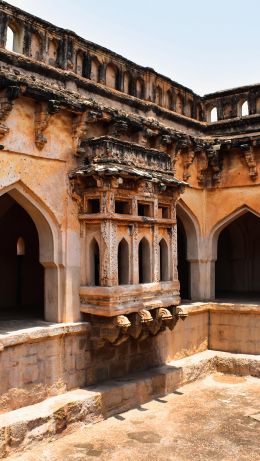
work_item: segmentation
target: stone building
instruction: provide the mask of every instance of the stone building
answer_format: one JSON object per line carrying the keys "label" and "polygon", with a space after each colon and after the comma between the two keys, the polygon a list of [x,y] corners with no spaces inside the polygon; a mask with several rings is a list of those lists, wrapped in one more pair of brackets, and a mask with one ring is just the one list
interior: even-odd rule
{"label": "stone building", "polygon": [[[0,248],[0,323],[12,326],[13,335],[0,335],[0,368],[5,370],[0,386],[0,400],[4,411],[41,400],[45,397],[152,366],[208,349],[254,354],[259,352],[260,238],[260,85],[247,86],[201,96],[149,68],[144,68],[102,47],[82,39],[73,32],[59,28],[1,1],[0,6],[0,160]],[[22,333],[19,329],[20,321],[33,318],[50,322]],[[187,302],[179,308],[181,298]]]}

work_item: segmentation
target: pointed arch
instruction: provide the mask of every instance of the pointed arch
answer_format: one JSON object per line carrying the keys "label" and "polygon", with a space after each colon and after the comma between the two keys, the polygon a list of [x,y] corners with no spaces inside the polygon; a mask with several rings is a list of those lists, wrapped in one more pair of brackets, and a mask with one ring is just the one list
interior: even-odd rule
{"label": "pointed arch", "polygon": [[168,281],[169,279],[169,251],[168,246],[164,238],[162,238],[159,243],[159,254],[160,274],[160,281]]}
{"label": "pointed arch", "polygon": [[100,286],[100,253],[99,246],[97,241],[94,236],[90,242],[89,249],[90,270],[90,285],[93,286]]}
{"label": "pointed arch", "polygon": [[256,213],[247,207],[242,207],[216,226],[213,241],[214,246],[213,250],[215,262],[215,295],[218,297],[233,297],[242,296],[246,294],[250,296],[257,293],[259,297],[260,291],[259,271],[260,269],[260,242],[259,238],[260,232],[260,214]]}
{"label": "pointed arch", "polygon": [[[62,268],[63,264],[61,246],[61,237],[58,224],[54,216],[47,208],[43,202],[25,186],[20,181],[4,188],[0,192],[0,199],[6,194],[12,198],[17,203],[26,211],[34,223],[38,233],[39,243],[39,261],[44,268],[44,279],[45,283],[44,294],[44,316],[45,320],[58,322],[63,320],[63,292],[61,288],[63,273]],[[1,206],[0,213],[1,215]]]}
{"label": "pointed arch", "polygon": [[199,262],[199,244],[198,244],[200,232],[198,221],[185,203],[180,199],[177,203],[176,209],[177,223],[178,260],[178,273],[180,284],[180,294],[183,299],[190,299],[194,300],[199,298],[200,271]]}
{"label": "pointed arch", "polygon": [[187,259],[190,260],[194,259],[198,259],[198,240],[200,233],[200,229],[198,221],[196,217],[182,199],[177,201],[176,210],[176,215],[181,221],[185,230],[187,237]]}
{"label": "pointed arch", "polygon": [[122,238],[118,246],[118,284],[121,285],[129,284],[129,247],[128,243],[125,238]]}
{"label": "pointed arch", "polygon": [[210,234],[209,243],[211,251],[210,252],[212,255],[212,259],[216,260],[217,256],[217,248],[218,238],[220,233],[225,227],[244,214],[248,212],[252,213],[258,217],[260,217],[260,213],[254,210],[250,207],[248,205],[244,204],[244,205],[234,210],[226,216],[223,218],[217,223],[215,225],[212,229]]}
{"label": "pointed arch", "polygon": [[150,283],[152,280],[151,262],[150,245],[148,240],[147,240],[144,236],[139,243],[138,251],[139,271],[139,283]]}

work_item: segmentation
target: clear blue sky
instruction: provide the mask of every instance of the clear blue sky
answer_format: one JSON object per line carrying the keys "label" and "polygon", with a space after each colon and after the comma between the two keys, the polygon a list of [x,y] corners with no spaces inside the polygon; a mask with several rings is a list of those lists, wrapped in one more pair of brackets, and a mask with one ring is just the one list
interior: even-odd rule
{"label": "clear blue sky", "polygon": [[152,67],[157,71],[189,87],[201,95],[213,91],[260,82],[260,0],[125,0],[9,0],[10,3],[59,26],[73,30],[79,35],[114,51],[141,65]]}

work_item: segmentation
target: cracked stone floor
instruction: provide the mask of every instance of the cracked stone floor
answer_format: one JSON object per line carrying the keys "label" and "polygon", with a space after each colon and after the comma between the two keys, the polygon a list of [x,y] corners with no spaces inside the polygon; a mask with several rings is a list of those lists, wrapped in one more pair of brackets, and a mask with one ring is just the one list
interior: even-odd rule
{"label": "cracked stone floor", "polygon": [[86,461],[90,460],[111,461],[169,461],[206,461],[210,460],[225,461],[260,461],[260,383],[257,378],[228,376],[217,373],[208,377],[201,381],[187,385],[164,397],[156,399],[142,406],[93,425],[77,429],[55,440],[39,442],[31,446],[29,450],[21,454],[13,455],[5,460],[36,461]]}

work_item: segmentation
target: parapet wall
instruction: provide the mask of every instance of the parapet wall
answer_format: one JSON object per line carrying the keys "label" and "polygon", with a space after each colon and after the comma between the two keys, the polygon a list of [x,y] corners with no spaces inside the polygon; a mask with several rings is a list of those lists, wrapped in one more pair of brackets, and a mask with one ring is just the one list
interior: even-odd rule
{"label": "parapet wall", "polygon": [[[225,120],[244,116],[242,106],[246,101],[248,105],[248,116],[260,114],[260,85],[255,85],[218,92],[201,97],[188,88],[160,74],[148,67],[140,66],[110,50],[81,38],[74,32],[57,27],[43,20],[1,1],[0,6],[0,56],[5,48],[28,58],[32,62],[37,62],[51,68],[60,69],[73,74],[77,77],[88,80],[142,100],[152,102],[157,105],[183,116],[196,120],[211,123],[211,110],[216,108],[218,121]],[[13,35],[13,44],[10,50],[7,45],[8,29]]]}
{"label": "parapet wall", "polygon": [[0,405],[1,411],[7,411],[40,401],[50,396],[60,394],[72,389],[93,384],[114,378],[124,377],[133,372],[143,370],[210,349],[250,354],[260,354],[260,342],[256,335],[259,330],[260,316],[259,307],[248,305],[237,305],[196,303],[192,305],[182,306],[183,310],[190,315],[184,322],[179,321],[172,333],[168,330],[157,337],[151,338],[141,341],[131,340],[117,347],[108,344],[103,348],[92,350],[90,338],[90,325],[86,323],[52,325],[46,323],[45,327],[32,328],[0,335],[0,370],[2,378],[0,384]]}

